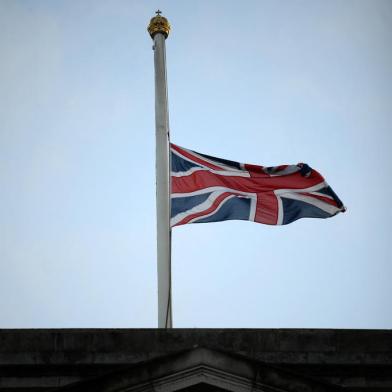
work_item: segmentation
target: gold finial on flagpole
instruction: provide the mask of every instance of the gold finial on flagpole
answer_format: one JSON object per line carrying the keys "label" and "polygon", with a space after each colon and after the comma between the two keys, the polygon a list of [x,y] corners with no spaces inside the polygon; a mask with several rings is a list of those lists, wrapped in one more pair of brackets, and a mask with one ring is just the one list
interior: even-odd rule
{"label": "gold finial on flagpole", "polygon": [[170,25],[167,19],[159,14],[163,13],[159,10],[157,10],[156,13],[157,15],[152,18],[147,29],[152,39],[154,38],[155,34],[160,33],[162,33],[166,39],[168,37],[170,30]]}

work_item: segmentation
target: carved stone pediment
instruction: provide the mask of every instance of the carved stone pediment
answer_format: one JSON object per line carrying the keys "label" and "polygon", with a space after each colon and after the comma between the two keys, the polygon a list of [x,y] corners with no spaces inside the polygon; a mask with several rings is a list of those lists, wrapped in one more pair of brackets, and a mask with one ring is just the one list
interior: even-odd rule
{"label": "carved stone pediment", "polygon": [[295,392],[312,391],[323,392],[340,390],[340,388],[314,380],[280,368],[241,356],[204,348],[195,348],[189,350],[157,358],[115,371],[100,377],[63,387],[57,390],[77,391],[112,392],[170,392],[174,391],[183,392],[197,392],[201,391],[212,392],[226,391],[239,392],[271,392],[286,391]]}

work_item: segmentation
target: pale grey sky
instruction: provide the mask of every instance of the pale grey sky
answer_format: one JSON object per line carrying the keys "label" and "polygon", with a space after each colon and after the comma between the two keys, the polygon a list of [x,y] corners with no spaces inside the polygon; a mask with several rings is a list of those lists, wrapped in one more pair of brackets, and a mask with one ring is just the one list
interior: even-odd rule
{"label": "pale grey sky", "polygon": [[0,327],[156,327],[156,291],[153,50],[146,26],[158,7],[173,25],[167,48],[171,132],[172,142],[197,151],[242,162],[266,165],[306,162],[321,172],[347,206],[348,212],[328,220],[303,220],[281,228],[241,221],[181,226],[173,230],[173,289],[175,327],[249,327],[392,328],[391,201],[392,89],[392,3],[388,0],[195,1],[66,0],[0,0],[0,185]]}

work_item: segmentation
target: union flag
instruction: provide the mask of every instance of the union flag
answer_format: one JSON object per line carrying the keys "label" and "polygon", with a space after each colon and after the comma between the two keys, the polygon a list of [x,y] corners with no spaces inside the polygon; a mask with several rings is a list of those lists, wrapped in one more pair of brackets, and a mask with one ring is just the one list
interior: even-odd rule
{"label": "union flag", "polygon": [[272,225],[284,225],[301,218],[328,218],[345,211],[345,206],[320,174],[308,165],[303,163],[270,167],[248,164],[244,164],[199,153],[171,144],[171,227],[192,223],[201,223],[231,220],[247,220]]}

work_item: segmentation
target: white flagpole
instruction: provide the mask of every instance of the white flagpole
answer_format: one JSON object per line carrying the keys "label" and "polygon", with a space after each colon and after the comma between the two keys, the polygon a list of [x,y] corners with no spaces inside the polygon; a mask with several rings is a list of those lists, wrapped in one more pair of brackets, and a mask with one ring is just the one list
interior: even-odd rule
{"label": "white flagpole", "polygon": [[157,215],[157,259],[158,281],[158,328],[172,328],[171,280],[171,240],[170,217],[170,172],[169,125],[166,68],[165,41],[169,33],[170,25],[166,19],[160,15],[161,11],[157,10],[157,16],[152,18],[148,27],[148,31],[154,42],[155,96],[156,147],[156,193]]}

